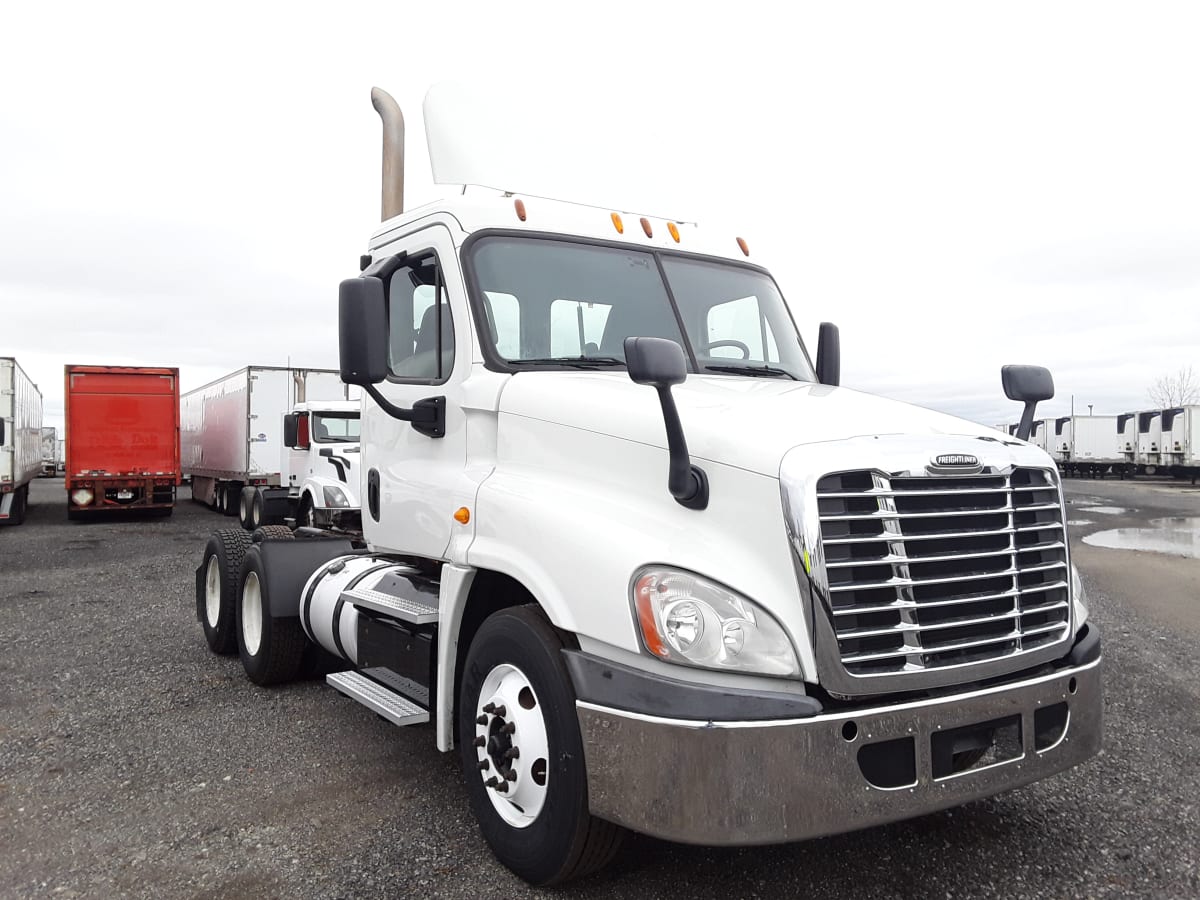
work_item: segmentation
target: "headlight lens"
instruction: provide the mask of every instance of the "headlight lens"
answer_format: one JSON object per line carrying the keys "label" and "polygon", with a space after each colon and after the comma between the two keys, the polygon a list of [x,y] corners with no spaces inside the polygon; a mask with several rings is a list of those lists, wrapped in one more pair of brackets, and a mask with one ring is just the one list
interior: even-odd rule
{"label": "headlight lens", "polygon": [[707,668],[783,676],[799,674],[798,660],[789,638],[777,621],[753,602],[704,577],[685,571],[660,567],[641,569],[633,580],[633,600],[637,621],[644,646],[651,654],[668,661]]}
{"label": "headlight lens", "polygon": [[86,506],[92,503],[94,496],[92,491],[88,489],[83,488],[75,490],[70,497],[76,506]]}
{"label": "headlight lens", "polygon": [[1075,624],[1077,628],[1086,622],[1088,615],[1087,599],[1078,570],[1075,565],[1071,563],[1071,593],[1074,605]]}
{"label": "headlight lens", "polygon": [[327,507],[348,507],[349,503],[343,491],[337,487],[323,486],[324,505]]}

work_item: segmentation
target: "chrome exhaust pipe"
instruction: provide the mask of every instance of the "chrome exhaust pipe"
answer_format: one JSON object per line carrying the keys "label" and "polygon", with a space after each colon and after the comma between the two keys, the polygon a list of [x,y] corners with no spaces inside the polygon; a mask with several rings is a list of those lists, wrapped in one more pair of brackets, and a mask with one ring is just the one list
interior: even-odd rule
{"label": "chrome exhaust pipe", "polygon": [[382,177],[382,220],[386,220],[403,213],[404,165],[404,120],[400,107],[391,95],[377,87],[373,87],[371,93],[372,105],[381,117],[383,126]]}

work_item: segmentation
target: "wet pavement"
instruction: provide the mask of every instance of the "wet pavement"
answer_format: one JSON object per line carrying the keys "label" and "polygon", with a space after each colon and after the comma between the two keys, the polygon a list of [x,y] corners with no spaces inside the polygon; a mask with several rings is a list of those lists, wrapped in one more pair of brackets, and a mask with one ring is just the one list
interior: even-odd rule
{"label": "wet pavement", "polygon": [[1119,549],[1152,552],[1196,558],[1200,558],[1200,517],[1167,517],[1149,521],[1149,527],[1111,529],[1084,536],[1083,541],[1091,546]]}

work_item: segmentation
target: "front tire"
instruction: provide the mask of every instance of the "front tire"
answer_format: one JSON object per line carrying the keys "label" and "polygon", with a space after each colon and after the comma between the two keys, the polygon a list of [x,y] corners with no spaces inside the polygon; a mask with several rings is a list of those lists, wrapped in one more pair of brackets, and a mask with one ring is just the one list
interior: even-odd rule
{"label": "front tire", "polygon": [[198,615],[202,624],[206,641],[211,651],[217,654],[228,655],[236,651],[235,621],[240,569],[246,551],[251,544],[250,535],[239,529],[222,529],[212,534],[207,542],[201,564],[201,577],[198,581],[196,601]]}
{"label": "front tire", "polygon": [[256,546],[246,552],[241,566],[239,579],[240,589],[236,610],[238,651],[246,673],[250,680],[261,686],[280,684],[296,680],[300,673],[308,643],[298,617],[273,617],[270,613],[270,585],[266,568]]}
{"label": "front tire", "polygon": [[471,805],[485,839],[501,863],[534,885],[551,885],[584,875],[607,864],[619,848],[624,832],[619,827],[589,815],[586,771],[572,685],[562,657],[563,642],[537,607],[525,606],[498,611],[483,623],[471,644],[464,669],[457,714],[461,755]]}

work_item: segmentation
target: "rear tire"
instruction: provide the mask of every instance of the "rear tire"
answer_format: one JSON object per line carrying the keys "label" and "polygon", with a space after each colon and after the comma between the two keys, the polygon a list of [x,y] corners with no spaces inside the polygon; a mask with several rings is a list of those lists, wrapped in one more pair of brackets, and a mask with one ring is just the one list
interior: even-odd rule
{"label": "rear tire", "polygon": [[[533,885],[550,885],[585,875],[607,864],[618,850],[625,831],[617,826],[589,815],[587,780],[573,688],[562,657],[563,642],[538,608],[527,606],[504,609],[487,618],[474,637],[465,663],[457,713],[459,743],[471,806],[484,837],[500,862]],[[514,748],[519,752],[513,760],[504,755]],[[504,792],[488,785],[489,776]],[[477,717],[488,720],[480,726]]]}
{"label": "rear tire", "polygon": [[270,615],[269,579],[259,551],[252,547],[243,558],[239,579],[240,589],[237,604],[237,637],[239,654],[247,675],[253,683],[263,686],[280,684],[296,680],[301,671],[308,645],[298,617],[274,617]]}
{"label": "rear tire", "polygon": [[22,524],[25,520],[28,504],[28,496],[29,486],[26,484],[15,492],[9,519],[7,524],[16,526]]}
{"label": "rear tire", "polygon": [[308,494],[306,492],[302,497],[299,504],[296,519],[297,527],[316,527],[316,522],[313,504]]}
{"label": "rear tire", "polygon": [[251,528],[255,529],[262,526],[267,523],[265,513],[265,499],[260,488],[255,488],[251,504]]}
{"label": "rear tire", "polygon": [[238,593],[240,568],[246,551],[251,543],[249,534],[239,529],[222,529],[212,534],[207,542],[201,564],[201,576],[198,580],[196,590],[197,612],[203,627],[206,642],[213,653],[224,655],[232,654],[237,648],[235,631],[236,605]]}
{"label": "rear tire", "polygon": [[295,536],[291,528],[285,525],[265,525],[255,528],[251,535],[251,539],[254,543],[258,543],[269,540],[295,540]]}
{"label": "rear tire", "polygon": [[236,498],[238,497],[242,487],[239,482],[231,482],[226,485],[226,489],[223,495],[223,503],[222,512],[227,516],[233,516],[237,515],[239,505]]}
{"label": "rear tire", "polygon": [[253,517],[254,501],[256,490],[251,487],[243,487],[239,493],[238,512],[239,521],[243,528],[248,531],[252,531],[258,526]]}

